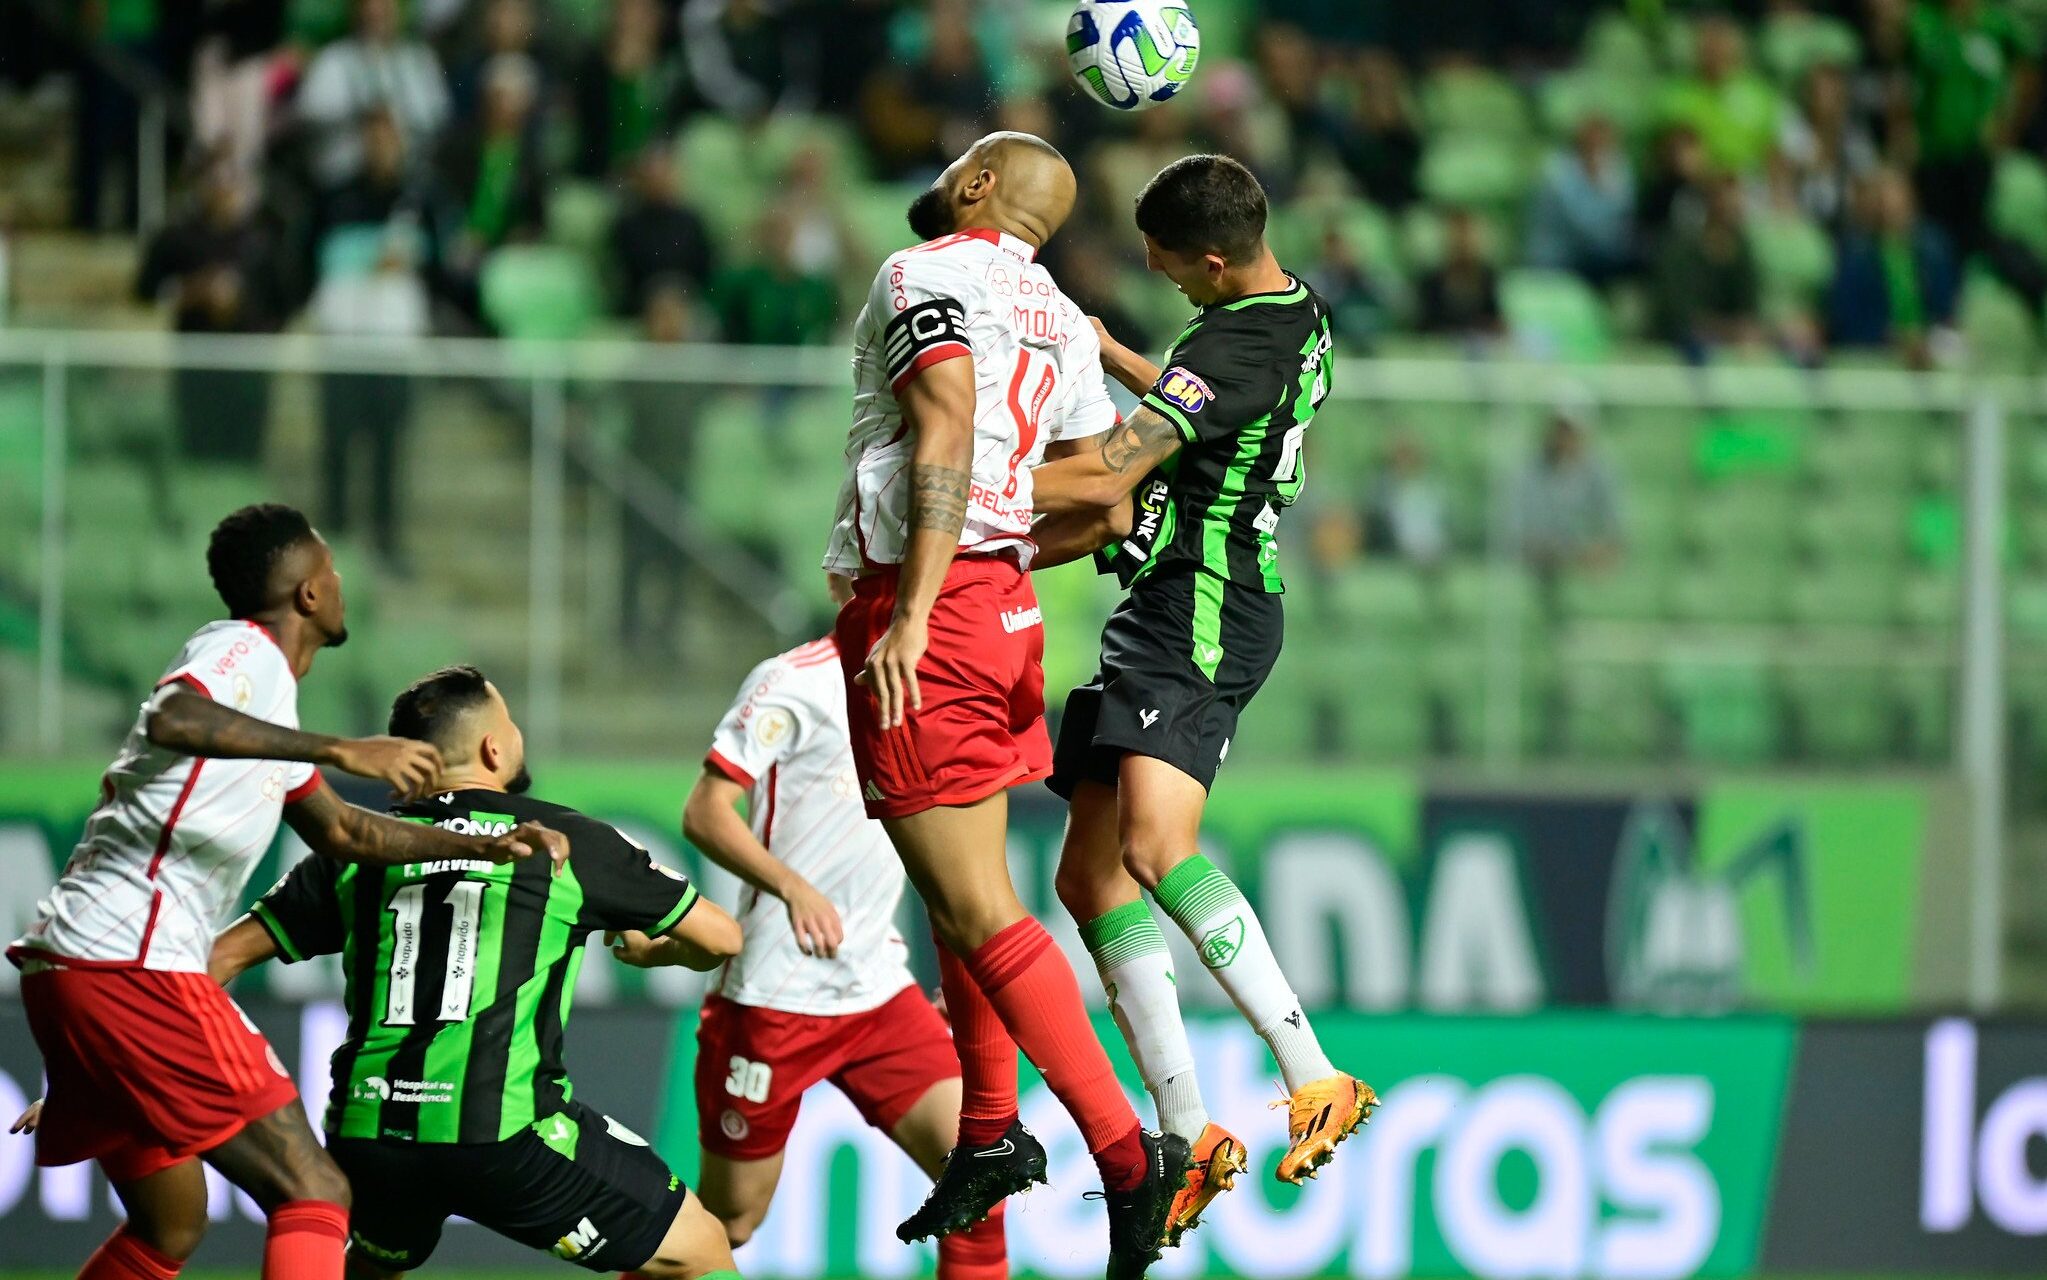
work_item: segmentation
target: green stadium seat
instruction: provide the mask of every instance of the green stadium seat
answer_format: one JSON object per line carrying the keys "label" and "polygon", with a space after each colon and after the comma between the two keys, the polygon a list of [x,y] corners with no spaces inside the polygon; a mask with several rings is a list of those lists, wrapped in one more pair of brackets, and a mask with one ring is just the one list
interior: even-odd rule
{"label": "green stadium seat", "polygon": [[[1488,754],[1491,748],[1493,698],[1513,699],[1514,722],[1511,735],[1513,749],[1525,755],[1540,752],[1549,745],[1552,678],[1547,649],[1538,643],[1522,643],[1512,676],[1503,670],[1497,678],[1492,671],[1493,659],[1483,630],[1453,630],[1444,642],[1430,645],[1423,657],[1433,724],[1440,730],[1439,743],[1452,755],[1475,757]],[[1510,681],[1519,687],[1513,692],[1495,689],[1495,681]]]}
{"label": "green stadium seat", "polygon": [[1952,710],[1956,677],[1950,667],[1900,662],[1887,671],[1887,693],[1901,715],[1905,749],[1912,760],[1945,763],[1953,757]]}
{"label": "green stadium seat", "polygon": [[1936,572],[1922,572],[1909,575],[1899,584],[1898,615],[1904,625],[1927,632],[1951,634],[1957,623],[1960,607],[1960,581],[1955,575]]}
{"label": "green stadium seat", "polygon": [[1336,745],[1343,755],[1374,761],[1411,761],[1430,746],[1430,720],[1426,684],[1418,653],[1388,650],[1353,651],[1345,665],[1337,667],[1348,679],[1336,692]]}
{"label": "green stadium seat", "polygon": [[1669,590],[1672,617],[1682,621],[1706,626],[1776,623],[1785,615],[1784,578],[1781,565],[1760,564],[1744,557],[1733,556],[1724,559],[1694,562],[1676,571]]}
{"label": "green stadium seat", "polygon": [[549,239],[555,244],[574,250],[592,260],[600,260],[607,255],[610,230],[617,213],[617,201],[609,187],[594,182],[565,180],[551,188],[547,200],[547,227]]}
{"label": "green stadium seat", "polygon": [[862,253],[877,264],[889,254],[915,243],[917,239],[909,229],[905,216],[908,205],[917,193],[917,189],[905,184],[859,184],[844,192],[843,212]]}
{"label": "green stadium seat", "polygon": [[1875,627],[1892,624],[1899,611],[1899,582],[1881,561],[1812,571],[1799,577],[1791,586],[1789,605],[1790,618],[1799,625],[1820,628],[1854,626]]}
{"label": "green stadium seat", "polygon": [[1853,492],[1800,503],[1794,513],[1798,549],[1816,560],[1828,562],[1893,562],[1904,554],[1908,524],[1908,510],[1902,492],[1893,491],[1868,493]]}
{"label": "green stadium seat", "polygon": [[1815,478],[1842,491],[1899,488],[1909,479],[1914,463],[1914,437],[1910,418],[1864,416],[1828,424],[1808,435],[1806,451],[1809,473]]}
{"label": "green stadium seat", "polygon": [[2022,241],[2038,253],[2047,254],[2047,165],[2023,150],[2012,148],[2002,153],[1997,162],[1988,211],[1991,226],[2000,233]]}
{"label": "green stadium seat", "polygon": [[1887,755],[1892,749],[1894,720],[1881,673],[1873,668],[1821,666],[1801,666],[1786,670],[1783,680],[1784,693],[1806,757],[1832,764],[1863,765]]}
{"label": "green stadium seat", "polygon": [[1585,119],[1596,114],[1612,121],[1625,137],[1639,137],[1653,124],[1656,108],[1656,79],[1636,73],[1610,71],[1594,65],[1581,65],[1551,74],[1543,83],[1540,91],[1541,109],[1544,124],[1554,135],[1567,136]]}
{"label": "green stadium seat", "polygon": [[1767,670],[1758,662],[1741,658],[1715,662],[1674,662],[1664,666],[1662,683],[1676,710],[1684,755],[1698,762],[1735,765],[1760,763],[1777,755],[1780,747],[1779,719]]}
{"label": "green stadium seat", "polygon": [[1431,609],[1422,578],[1414,568],[1403,564],[1368,562],[1341,569],[1313,587],[1316,624],[1325,630],[1350,634],[1366,632],[1378,635],[1420,631],[1430,622]]}
{"label": "green stadium seat", "polygon": [[1303,197],[1273,209],[1267,235],[1274,254],[1283,262],[1312,262],[1322,258],[1324,238],[1333,230],[1361,264],[1380,272],[1400,273],[1402,266],[1398,232],[1387,215],[1369,202],[1354,198]]}
{"label": "green stadium seat", "polygon": [[676,146],[684,189],[722,242],[731,242],[745,233],[765,203],[766,182],[758,175],[751,143],[742,124],[717,113],[697,113],[684,128]]}
{"label": "green stadium seat", "polygon": [[1635,486],[1648,485],[1674,489],[1689,482],[1698,473],[1700,419],[1696,411],[1616,405],[1606,408],[1598,445],[1618,466],[1631,496]]}
{"label": "green stadium seat", "polygon": [[1599,296],[1579,277],[1563,272],[1522,269],[1506,273],[1500,287],[1501,308],[1510,331],[1523,346],[1536,354],[1571,361],[1594,361],[1607,354],[1611,345],[1610,324]]}
{"label": "green stadium seat", "polygon": [[1621,8],[1602,10],[1589,24],[1581,45],[1582,64],[1611,73],[1650,80],[1659,72],[1660,56],[1654,44],[1642,27]]}
{"label": "green stadium seat", "polygon": [[1559,584],[1564,615],[1576,621],[1650,621],[1666,616],[1671,579],[1664,564],[1644,561],[1631,556],[1618,568],[1603,572],[1583,572],[1566,575]]}
{"label": "green stadium seat", "polygon": [[1805,434],[1804,423],[1797,414],[1749,411],[1713,414],[1695,435],[1698,473],[1703,480],[1718,480],[1747,476],[1793,476],[1802,470]]}
{"label": "green stadium seat", "polygon": [[1693,550],[1710,560],[1747,560],[1755,568],[1778,565],[1788,559],[1792,544],[1795,501],[1787,485],[1738,482],[1713,487],[1699,495],[1686,526],[1686,538]]}
{"label": "green stadium seat", "polygon": [[1635,762],[1654,759],[1662,754],[1663,709],[1649,669],[1641,664],[1566,661],[1559,674],[1559,748],[1565,755],[1596,760]]}
{"label": "green stadium seat", "polygon": [[513,245],[496,250],[485,262],[480,284],[484,314],[501,335],[511,339],[566,340],[584,336],[601,310],[600,291],[589,261],[574,251],[551,245]]}
{"label": "green stadium seat", "polygon": [[1751,220],[1749,240],[1759,273],[1764,307],[1768,315],[1787,316],[1808,313],[1832,280],[1834,268],[1834,250],[1826,232],[1814,221],[1796,212],[1774,211]]}
{"label": "green stadium seat", "polygon": [[1622,514],[1623,538],[1628,558],[1650,564],[1662,564],[1675,558],[1687,532],[1687,505],[1677,490],[1651,485],[1629,485],[1624,488],[1625,502]]}
{"label": "green stadium seat", "polygon": [[1438,139],[1447,135],[1483,136],[1518,139],[1529,131],[1528,101],[1506,77],[1488,68],[1470,64],[1458,64],[1435,71],[1427,77],[1420,91],[1420,106],[1426,132]]}
{"label": "green stadium seat", "polygon": [[1430,199],[1440,205],[1469,207],[1500,212],[1516,207],[1524,195],[1532,169],[1531,158],[1524,145],[1512,139],[1485,133],[1444,134],[1432,142],[1424,154],[1419,177],[1421,188]]}
{"label": "green stadium seat", "polygon": [[2015,292],[1984,271],[1972,271],[1965,281],[1958,307],[1958,322],[1967,344],[1972,367],[1980,371],[2014,373],[2031,371],[2039,361],[2038,322]]}
{"label": "green stadium seat", "polygon": [[1497,618],[1511,618],[1522,631],[1537,624],[1537,592],[1531,575],[1519,565],[1510,564],[1502,568],[1488,562],[1461,562],[1443,568],[1436,585],[1444,619],[1454,634],[1478,635]]}
{"label": "green stadium seat", "polygon": [[2047,640],[2047,577],[2028,575],[2008,579],[2006,587],[2006,620],[2011,635],[2020,641],[2037,644]]}
{"label": "green stadium seat", "polygon": [[1795,92],[1807,71],[1822,64],[1852,69],[1861,63],[1861,42],[1854,28],[1838,18],[1799,9],[1770,14],[1764,21],[1758,42],[1758,63],[1788,92]]}
{"label": "green stadium seat", "polygon": [[724,535],[764,547],[772,543],[779,514],[778,504],[766,502],[749,486],[732,483],[732,477],[752,474],[758,467],[767,428],[761,392],[741,390],[721,393],[707,399],[698,423],[697,451],[690,473],[689,498],[697,514]]}
{"label": "green stadium seat", "polygon": [[1959,565],[1962,553],[1963,536],[1962,513],[1955,498],[1947,494],[1924,494],[1913,504],[1910,520],[1910,542],[1914,557],[1922,564],[1937,569],[1952,569]]}

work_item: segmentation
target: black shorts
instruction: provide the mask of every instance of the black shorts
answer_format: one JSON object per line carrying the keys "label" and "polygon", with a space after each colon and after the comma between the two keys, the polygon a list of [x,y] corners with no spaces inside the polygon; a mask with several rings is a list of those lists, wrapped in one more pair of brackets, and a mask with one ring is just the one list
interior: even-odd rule
{"label": "black shorts", "polygon": [[654,1257],[686,1198],[686,1187],[645,1141],[594,1110],[572,1103],[568,1109],[498,1143],[444,1144],[381,1139],[329,1139],[329,1149],[352,1186],[351,1233],[353,1245],[386,1269],[411,1270],[421,1266],[434,1250],[448,1216],[462,1216],[516,1241],[600,1272],[632,1271]]}
{"label": "black shorts", "polygon": [[1089,780],[1114,785],[1123,755],[1138,754],[1168,762],[1209,788],[1225,756],[1240,714],[1271,671],[1284,639],[1281,596],[1246,588],[1191,567],[1163,571],[1138,582],[1105,623],[1098,671],[1092,682],[1071,692],[1062,718],[1049,787],[1068,800],[1079,782]]}

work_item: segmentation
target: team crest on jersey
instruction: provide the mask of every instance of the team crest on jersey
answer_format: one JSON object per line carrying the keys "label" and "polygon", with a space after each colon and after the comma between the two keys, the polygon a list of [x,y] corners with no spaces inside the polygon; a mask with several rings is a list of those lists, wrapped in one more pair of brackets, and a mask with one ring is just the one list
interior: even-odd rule
{"label": "team crest on jersey", "polygon": [[1183,367],[1175,366],[1165,371],[1157,385],[1157,392],[1163,399],[1190,414],[1200,412],[1212,398],[1211,389],[1201,378]]}
{"label": "team crest on jersey", "polygon": [[231,697],[232,704],[236,710],[246,711],[252,702],[254,694],[253,683],[246,674],[236,673],[232,678]]}
{"label": "team crest on jersey", "polygon": [[732,1141],[743,1141],[750,1134],[750,1124],[736,1109],[726,1108],[720,1118],[720,1128],[725,1137]]}
{"label": "team crest on jersey", "polygon": [[761,745],[771,747],[780,742],[794,729],[794,720],[790,713],[779,708],[769,708],[762,711],[755,721],[753,731],[755,738]]}

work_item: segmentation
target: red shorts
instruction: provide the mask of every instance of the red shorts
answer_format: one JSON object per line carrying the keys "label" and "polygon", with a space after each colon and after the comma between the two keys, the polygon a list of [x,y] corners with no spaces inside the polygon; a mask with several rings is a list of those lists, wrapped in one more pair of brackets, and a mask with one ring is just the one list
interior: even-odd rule
{"label": "red shorts", "polygon": [[962,556],[954,561],[931,611],[928,649],[917,669],[922,708],[911,712],[904,725],[884,733],[877,728],[873,694],[851,683],[890,623],[896,600],[896,576],[893,569],[856,578],[853,597],[838,614],[836,638],[847,681],[851,746],[870,818],[903,817],[941,806],[971,804],[1010,787],[1049,775],[1052,751],[1044,720],[1043,633],[1038,605],[1028,574],[1009,556]]}
{"label": "red shorts", "polygon": [[95,1158],[116,1182],[141,1178],[224,1143],[252,1121],[298,1099],[298,1091],[273,1049],[221,987],[202,973],[128,969],[39,968],[31,956],[19,990],[47,1075],[46,1104],[36,1136],[38,1164],[57,1167]]}
{"label": "red shorts", "polygon": [[700,1139],[705,1150],[728,1159],[754,1161],[783,1150],[807,1089],[828,1079],[850,1099],[870,1126],[890,1131],[934,1084],[960,1076],[960,1065],[945,1021],[919,988],[911,985],[874,1011],[838,1016],[801,1015],[744,1005],[716,996],[707,997],[702,1008],[695,1079]]}

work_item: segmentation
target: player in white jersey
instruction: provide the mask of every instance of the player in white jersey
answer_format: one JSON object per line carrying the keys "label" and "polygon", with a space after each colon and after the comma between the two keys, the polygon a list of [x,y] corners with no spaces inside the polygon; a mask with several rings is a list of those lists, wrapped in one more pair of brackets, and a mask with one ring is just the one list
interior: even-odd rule
{"label": "player in white jersey", "polygon": [[558,859],[568,851],[561,836],[533,825],[485,840],[398,821],[343,803],[319,776],[319,764],[385,781],[404,794],[428,785],[441,765],[432,747],[388,738],[341,740],[297,730],[296,686],[319,650],[346,640],[344,603],[331,552],[298,511],[264,504],[236,511],[215,528],[208,552],[209,570],[231,618],[199,629],[164,674],[102,782],[100,806],[32,925],[6,952],[23,973],[22,1002],[45,1063],[48,1088],[36,1131],[38,1164],[63,1165],[94,1158],[104,1167],[129,1217],[79,1273],[84,1280],[175,1276],[207,1224],[202,1158],[252,1196],[270,1217],[263,1269],[265,1280],[340,1280],[347,1229],[348,1186],[313,1134],[293,1085],[274,1051],[206,973],[210,946],[284,819],[318,852],[341,860],[384,863],[453,856],[505,862],[545,849]]}
{"label": "player in white jersey", "polygon": [[[927,241],[886,260],[856,325],[855,416],[827,569],[855,576],[855,598],[841,610],[835,633],[846,678],[851,749],[869,814],[880,820],[932,917],[964,1081],[958,1143],[928,1201],[898,1230],[905,1240],[962,1231],[1045,1173],[1044,1149],[1016,1119],[1017,1049],[1026,1053],[1077,1123],[1102,1175],[1110,1221],[1111,1277],[1139,1275],[1158,1255],[1170,1200],[1191,1164],[1184,1139],[1143,1131],[1093,1034],[1070,965],[1018,899],[1006,868],[1007,788],[1048,774],[1051,756],[1043,719],[1042,620],[1028,575],[1035,540],[1055,533],[1033,522],[1029,461],[1042,437],[1104,431],[1113,420],[1100,369],[1098,336],[1034,258],[1073,208],[1074,174],[1056,150],[1033,136],[1005,132],[977,141],[910,208],[911,228]],[[1109,539],[1111,522],[1104,514],[1084,524],[1097,546]]]}
{"label": "player in white jersey", "polygon": [[[769,1209],[804,1092],[830,1079],[868,1120],[935,1177],[957,1136],[961,1093],[959,1066],[948,1029],[911,975],[894,918],[904,887],[903,871],[882,829],[862,808],[846,725],[846,695],[835,644],[829,636],[767,660],[751,671],[719,726],[684,812],[684,833],[712,861],[737,875],[747,886],[739,908],[744,947],[719,973],[702,1010],[695,1084],[702,1155],[698,1190],[736,1247],[750,1238]],[[939,1243],[940,1280],[1001,1280],[1008,1275],[1000,1206],[996,1215]],[[851,595],[834,577],[835,598]]]}

